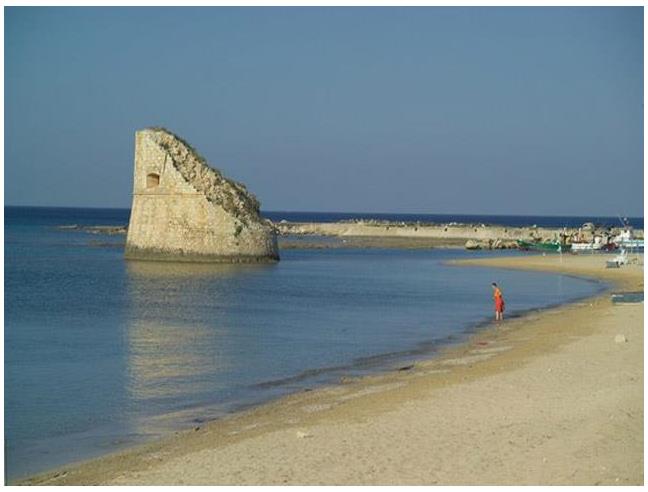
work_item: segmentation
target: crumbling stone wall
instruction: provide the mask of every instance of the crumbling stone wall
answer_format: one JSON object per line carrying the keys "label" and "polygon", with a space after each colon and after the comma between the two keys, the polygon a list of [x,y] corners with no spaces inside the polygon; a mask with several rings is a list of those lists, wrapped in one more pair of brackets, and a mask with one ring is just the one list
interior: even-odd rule
{"label": "crumbling stone wall", "polygon": [[226,178],[218,171],[208,166],[205,160],[186,142],[163,128],[152,128],[136,132],[133,195],[133,201],[126,245],[126,257],[130,259],[146,259],[180,261],[252,262],[279,260],[276,237],[271,223],[260,216],[258,200],[242,185]]}

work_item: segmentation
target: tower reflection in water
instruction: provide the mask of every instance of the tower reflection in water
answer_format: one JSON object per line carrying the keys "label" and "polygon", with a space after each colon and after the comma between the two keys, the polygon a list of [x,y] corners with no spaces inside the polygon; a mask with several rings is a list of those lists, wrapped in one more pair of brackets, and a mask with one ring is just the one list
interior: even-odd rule
{"label": "tower reflection in water", "polygon": [[273,266],[263,265],[234,265],[129,261],[127,265],[128,292],[130,305],[129,321],[125,339],[127,358],[127,393],[131,418],[141,433],[157,433],[190,420],[192,415],[200,413],[199,407],[217,404],[231,393],[231,378],[236,377],[234,360],[250,349],[251,337],[236,337],[236,327],[232,325],[232,310],[245,303],[241,291],[251,275],[262,274]]}

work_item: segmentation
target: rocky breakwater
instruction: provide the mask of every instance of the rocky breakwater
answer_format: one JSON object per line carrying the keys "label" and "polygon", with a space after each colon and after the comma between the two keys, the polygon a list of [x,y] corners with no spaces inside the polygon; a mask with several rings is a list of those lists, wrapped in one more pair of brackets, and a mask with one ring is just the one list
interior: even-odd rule
{"label": "rocky breakwater", "polygon": [[127,259],[178,261],[237,262],[265,262],[279,260],[276,235],[272,224],[260,216],[258,200],[241,184],[226,178],[217,170],[213,168],[187,143],[166,129],[152,128],[136,132],[134,172],[133,201],[127,236],[125,255]]}
{"label": "rocky breakwater", "polygon": [[450,223],[446,224],[416,223],[370,220],[356,220],[352,221],[329,223],[300,223],[282,222],[275,224],[278,232],[283,235],[316,235],[346,237],[407,238],[414,240],[426,240],[432,245],[436,246],[465,247],[469,249],[500,249],[517,248],[517,240],[522,239],[532,241],[556,237],[564,230],[560,229],[546,229],[535,227],[510,227],[494,225]]}

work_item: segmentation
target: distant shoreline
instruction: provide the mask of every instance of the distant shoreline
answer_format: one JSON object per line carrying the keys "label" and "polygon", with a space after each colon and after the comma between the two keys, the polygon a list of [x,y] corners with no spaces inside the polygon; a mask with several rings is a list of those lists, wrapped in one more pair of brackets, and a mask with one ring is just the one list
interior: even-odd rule
{"label": "distant shoreline", "polygon": [[[391,249],[465,248],[470,249],[506,249],[518,247],[517,240],[530,241],[555,241],[568,237],[575,238],[583,224],[593,224],[595,230],[604,234],[616,234],[622,231],[620,217],[539,216],[507,215],[414,214],[349,213],[261,211],[262,216],[272,223],[277,232],[280,249],[382,248]],[[90,209],[69,207],[19,207],[5,206],[5,224],[38,216],[45,223],[57,225],[62,229],[117,236],[126,234],[131,209],[103,208]],[[643,238],[643,218],[634,217],[629,220],[639,238]],[[589,230],[585,238],[592,238]]]}
{"label": "distant shoreline", "polygon": [[[582,237],[589,241],[598,234],[612,237],[622,232],[623,228],[589,229],[583,232],[580,228],[519,227],[477,224],[463,224],[454,222],[446,224],[426,224],[397,221],[383,221],[367,220],[328,222],[290,222],[284,220],[272,223],[278,235],[280,249],[317,249],[362,248],[426,249],[433,248],[500,249],[518,249],[518,240],[529,241],[549,241],[572,242],[575,238]],[[62,230],[76,231],[104,235],[127,235],[127,225],[90,225],[68,224],[57,226]],[[643,238],[643,229],[633,231],[638,238]]]}

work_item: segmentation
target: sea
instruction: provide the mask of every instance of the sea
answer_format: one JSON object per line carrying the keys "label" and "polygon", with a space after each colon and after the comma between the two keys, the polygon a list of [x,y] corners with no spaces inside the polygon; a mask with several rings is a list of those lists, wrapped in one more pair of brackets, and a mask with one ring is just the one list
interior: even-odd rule
{"label": "sea", "polygon": [[[419,358],[430,357],[449,344],[457,344],[486,326],[492,315],[491,281],[501,284],[510,316],[591,296],[606,288],[602,283],[564,275],[448,265],[450,259],[524,253],[451,250],[345,249],[283,250],[279,263],[263,265],[216,265],[124,261],[124,236],[99,235],[60,226],[81,225],[127,225],[128,209],[5,207],[4,389],[6,479],[12,480],[108,453],[216,419],[284,395],[338,382],[342,378],[392,370]],[[617,227],[619,218],[368,214],[263,212],[274,221],[329,221],[367,219],[415,222],[451,222],[558,227],[577,226],[587,222]],[[635,227],[643,228],[643,218],[630,218]]]}

